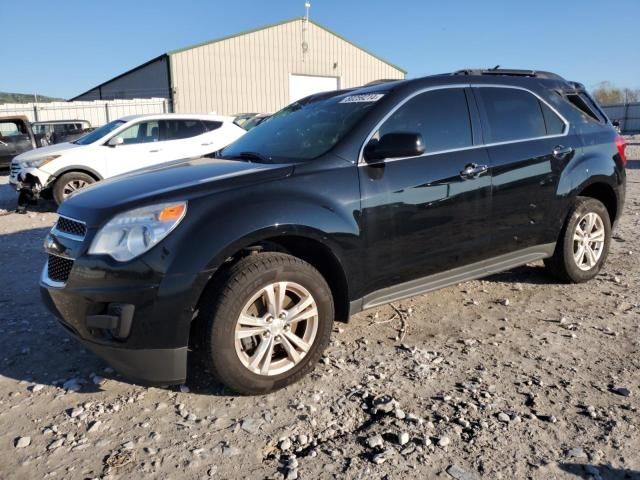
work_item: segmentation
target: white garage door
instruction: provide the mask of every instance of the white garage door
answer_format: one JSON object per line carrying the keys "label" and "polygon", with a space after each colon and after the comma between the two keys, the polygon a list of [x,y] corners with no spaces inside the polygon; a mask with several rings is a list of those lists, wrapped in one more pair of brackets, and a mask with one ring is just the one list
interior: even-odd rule
{"label": "white garage door", "polygon": [[338,90],[338,78],[336,77],[313,76],[303,75],[295,75],[291,74],[289,80],[290,102],[293,102],[312,94],[327,91]]}

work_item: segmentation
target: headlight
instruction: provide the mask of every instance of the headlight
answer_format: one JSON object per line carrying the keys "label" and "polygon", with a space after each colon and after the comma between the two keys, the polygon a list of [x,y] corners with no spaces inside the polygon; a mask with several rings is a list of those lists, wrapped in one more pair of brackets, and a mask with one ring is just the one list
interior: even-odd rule
{"label": "headlight", "polygon": [[106,254],[121,262],[130,260],[146,252],[163,239],[181,222],[185,215],[187,207],[187,202],[179,202],[175,203],[166,203],[143,207],[120,214],[111,219],[98,233],[94,239],[89,250],[89,254]]}
{"label": "headlight", "polygon": [[60,155],[51,155],[39,159],[22,161],[20,162],[24,167],[29,168],[38,168],[60,157]]}

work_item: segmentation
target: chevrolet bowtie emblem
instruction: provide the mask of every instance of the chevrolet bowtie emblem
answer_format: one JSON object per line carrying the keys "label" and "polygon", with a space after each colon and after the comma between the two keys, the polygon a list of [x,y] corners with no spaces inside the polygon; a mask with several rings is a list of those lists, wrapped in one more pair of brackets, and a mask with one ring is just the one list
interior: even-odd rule
{"label": "chevrolet bowtie emblem", "polygon": [[63,245],[59,243],[57,239],[52,235],[48,234],[45,240],[44,245],[44,249],[49,252],[53,253],[57,253],[59,254],[63,253],[66,249]]}

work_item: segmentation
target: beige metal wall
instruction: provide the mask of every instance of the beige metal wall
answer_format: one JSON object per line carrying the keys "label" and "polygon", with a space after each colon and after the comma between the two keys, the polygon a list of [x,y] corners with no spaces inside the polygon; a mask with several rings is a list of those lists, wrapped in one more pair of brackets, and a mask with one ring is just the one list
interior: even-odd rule
{"label": "beige metal wall", "polygon": [[303,19],[298,19],[290,22],[170,54],[171,79],[174,92],[174,111],[179,112],[215,112],[221,114],[230,114],[244,112],[274,112],[289,103],[289,74],[302,74],[339,77],[339,89],[362,85],[378,79],[404,79],[404,72],[379,59],[310,21],[307,32],[308,51],[304,56],[302,51],[303,33]]}

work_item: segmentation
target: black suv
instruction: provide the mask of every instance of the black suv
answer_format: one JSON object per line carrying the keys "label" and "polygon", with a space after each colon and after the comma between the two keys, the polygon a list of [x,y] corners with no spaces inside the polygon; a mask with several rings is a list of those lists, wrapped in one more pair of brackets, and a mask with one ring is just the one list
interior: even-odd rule
{"label": "black suv", "polygon": [[585,282],[598,274],[606,259],[614,225],[622,212],[625,193],[625,144],[583,86],[547,72],[503,70],[464,71],[313,96],[290,105],[212,158],[192,159],[103,182],[75,194],[60,206],[59,219],[44,243],[49,257],[40,279],[44,300],[69,332],[127,376],[143,383],[168,384],[185,382],[188,349],[198,352],[218,379],[239,393],[262,393],[288,385],[312,370],[330,339],[333,320],[343,321],[360,311],[539,260],[562,282]]}

